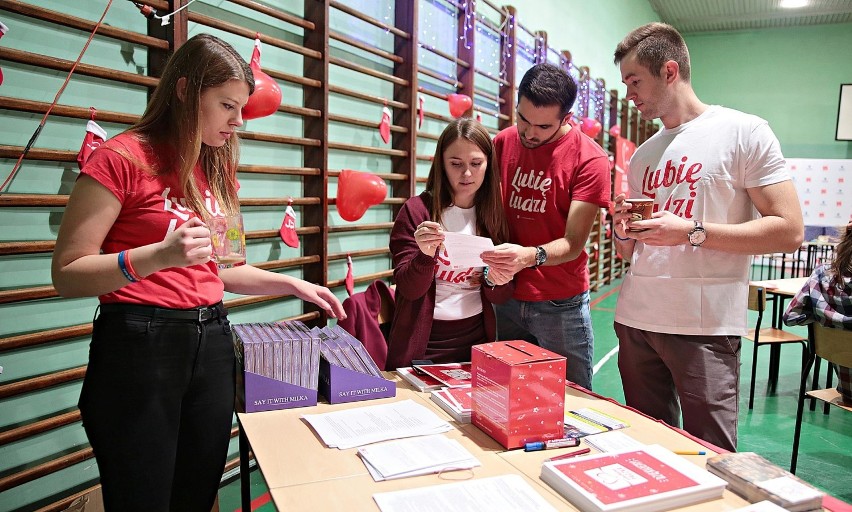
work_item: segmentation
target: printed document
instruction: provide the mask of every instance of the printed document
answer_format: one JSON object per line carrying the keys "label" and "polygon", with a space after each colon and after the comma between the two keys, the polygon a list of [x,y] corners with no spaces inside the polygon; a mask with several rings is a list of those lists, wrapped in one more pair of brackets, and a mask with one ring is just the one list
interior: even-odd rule
{"label": "printed document", "polygon": [[430,409],[409,399],[380,405],[366,406],[320,414],[307,414],[303,416],[328,447],[336,447],[340,449],[346,449],[387,440],[442,433],[452,429],[451,425],[443,420]]}
{"label": "printed document", "polygon": [[479,256],[483,252],[494,249],[493,241],[489,238],[459,233],[449,232],[444,232],[445,239],[444,246],[454,269],[476,267],[484,267],[485,265]]}

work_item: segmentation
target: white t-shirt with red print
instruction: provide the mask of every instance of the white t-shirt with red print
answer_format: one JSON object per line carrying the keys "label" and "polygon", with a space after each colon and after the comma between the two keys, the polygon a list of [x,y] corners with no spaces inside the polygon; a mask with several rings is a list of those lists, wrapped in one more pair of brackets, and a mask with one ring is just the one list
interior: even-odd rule
{"label": "white t-shirt with red print", "polygon": [[[441,250],[437,257],[435,267],[436,299],[433,319],[438,320],[458,320],[471,317],[482,313],[482,301],[479,284],[474,285],[468,280],[472,275],[483,271],[483,267],[454,268],[446,250],[442,244]],[[441,216],[442,226],[445,231],[473,235],[477,235],[476,220],[476,207],[463,209],[453,205],[445,209]]]}
{"label": "white t-shirt with red print", "polygon": [[[162,241],[166,235],[196,215],[187,207],[175,173],[159,174],[140,168],[140,164],[151,166],[156,157],[150,147],[143,144],[131,134],[123,133],[109,140],[94,151],[81,172],[95,179],[113,193],[122,205],[118,216],[102,244],[102,252],[109,254]],[[214,262],[186,267],[163,269],[141,280],[99,297],[102,303],[131,303],[183,309],[215,304],[223,299],[224,287]],[[207,181],[199,166],[196,170],[196,179],[207,209],[213,215],[222,215],[217,201],[210,193]]]}
{"label": "white t-shirt with red print", "polygon": [[[629,175],[630,197],[654,198],[654,211],[667,210],[685,219],[712,223],[735,224],[755,219],[759,216],[746,190],[791,179],[778,141],[765,119],[719,106],[711,106],[697,118],[672,129],[663,129],[639,147],[631,161]],[[631,327],[653,332],[690,335],[723,335],[738,336],[746,334],[749,256],[718,251],[686,244],[669,247],[649,246],[636,241],[629,270],[623,282],[618,298],[615,321]],[[712,230],[706,236],[713,238]]]}
{"label": "white t-shirt with red print", "polygon": [[[527,149],[521,145],[516,125],[500,132],[495,138],[495,148],[501,173],[503,200],[509,228],[511,242],[533,248],[564,236],[569,209],[573,201],[587,202],[602,207],[609,207],[611,199],[611,167],[607,155],[597,144],[578,129],[573,129],[558,139],[534,149]],[[589,289],[588,253],[584,249],[576,259],[562,264],[523,269],[515,275],[515,299],[525,301],[538,301],[562,299],[575,296]]]}

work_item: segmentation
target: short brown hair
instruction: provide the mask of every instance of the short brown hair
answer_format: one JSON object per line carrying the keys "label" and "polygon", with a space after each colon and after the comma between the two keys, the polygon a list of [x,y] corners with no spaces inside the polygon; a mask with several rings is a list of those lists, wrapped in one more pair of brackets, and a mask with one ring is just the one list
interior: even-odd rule
{"label": "short brown hair", "polygon": [[678,63],[680,78],[686,82],[690,82],[690,60],[687,46],[681,34],[673,27],[665,23],[654,22],[639,27],[630,32],[618,45],[614,53],[614,63],[618,64],[631,52],[635,50],[638,63],[649,69],[653,76],[660,76],[660,71],[663,65],[670,60]]}

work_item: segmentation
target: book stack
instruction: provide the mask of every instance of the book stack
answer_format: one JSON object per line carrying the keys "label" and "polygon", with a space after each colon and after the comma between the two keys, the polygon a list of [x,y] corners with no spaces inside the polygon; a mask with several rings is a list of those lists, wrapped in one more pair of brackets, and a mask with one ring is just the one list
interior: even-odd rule
{"label": "book stack", "polygon": [[240,410],[255,412],[302,406],[316,405],[319,373],[320,349],[320,339],[292,323],[249,323],[233,325],[237,358],[245,370],[238,375],[242,378],[239,397]]}
{"label": "book stack", "polygon": [[336,325],[332,327],[312,328],[309,332],[320,339],[321,362],[320,367],[320,392],[333,404],[380,398],[388,398],[396,395],[396,384],[384,379],[382,373],[361,342],[340,326]]}
{"label": "book stack", "polygon": [[471,383],[471,362],[457,363],[419,365],[408,367],[397,368],[396,372],[403,379],[411,384],[420,391],[430,391],[447,387],[469,387]]}
{"label": "book stack", "polygon": [[568,459],[545,462],[542,466],[540,478],[583,512],[632,511],[652,512],[671,509],[721,497],[726,485],[725,481],[658,445],[650,445],[638,449],[604,453]]}
{"label": "book stack", "polygon": [[336,325],[332,327],[312,328],[309,332],[318,337],[321,341],[320,351],[323,358],[336,366],[382,378],[382,373],[361,342],[341,327]]}
{"label": "book stack", "polygon": [[232,325],[240,343],[238,346],[245,370],[255,374],[307,388],[317,389],[320,351],[319,338],[298,331],[293,325],[285,323],[276,324],[268,323],[249,323]]}
{"label": "book stack", "polygon": [[807,511],[821,508],[824,494],[787,471],[775,465],[753,452],[724,453],[710,458],[706,462],[708,471],[726,480],[731,491],[754,503],[763,500],[767,500],[791,512]]}
{"label": "book stack", "polygon": [[465,387],[448,387],[432,391],[430,399],[434,402],[451,416],[458,423],[471,423],[472,402],[470,385]]}

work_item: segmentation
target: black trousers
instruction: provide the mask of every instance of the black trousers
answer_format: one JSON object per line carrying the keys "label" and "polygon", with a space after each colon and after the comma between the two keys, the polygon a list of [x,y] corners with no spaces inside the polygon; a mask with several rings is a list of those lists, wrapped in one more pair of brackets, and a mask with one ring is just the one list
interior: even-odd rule
{"label": "black trousers", "polygon": [[106,511],[210,511],[215,500],[227,455],[232,423],[235,388],[235,359],[230,328],[224,308],[219,304],[219,312],[212,317],[190,319],[168,318],[156,313],[178,311],[131,306],[125,312],[120,305],[105,308],[94,323],[89,362],[79,402],[84,427],[98,463]]}

